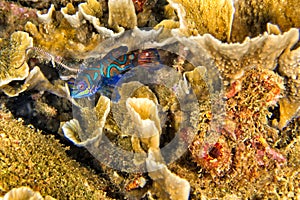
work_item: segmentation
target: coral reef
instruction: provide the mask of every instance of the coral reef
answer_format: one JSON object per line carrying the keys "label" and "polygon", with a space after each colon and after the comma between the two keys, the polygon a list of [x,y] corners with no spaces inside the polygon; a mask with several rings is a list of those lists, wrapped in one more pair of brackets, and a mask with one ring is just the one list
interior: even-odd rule
{"label": "coral reef", "polygon": [[[299,199],[300,114],[299,19],[299,1],[250,0],[197,1],[171,0],[166,1],[148,0],[90,0],[22,1],[18,4],[6,1],[0,1],[0,45],[0,89],[3,94],[0,99],[0,161],[0,195],[5,199],[19,192],[35,195],[37,199],[49,198],[88,199],[118,198],[141,199]],[[147,58],[147,52],[138,49],[157,48],[159,59],[150,63],[136,62],[138,66],[121,74],[119,82],[114,85],[112,96],[94,96],[72,100],[66,78],[76,76],[75,72],[91,66],[120,44],[129,48],[128,53]],[[65,142],[62,136],[74,143],[67,143],[71,148],[80,147],[77,152],[79,156],[88,150],[91,155],[82,164],[95,167],[98,174],[70,159],[76,155],[60,145]],[[61,128],[56,140],[52,137],[33,130],[38,127],[46,131],[56,133],[59,123]],[[15,121],[14,117],[21,117],[32,126],[24,126],[21,119]],[[14,111],[14,116],[5,111],[5,106]],[[139,29],[146,26],[156,27],[152,30]],[[42,62],[41,58],[51,60],[50,64]],[[36,126],[40,122],[46,127]],[[53,69],[53,75],[47,68]]]}
{"label": "coral reef", "polygon": [[86,35],[86,31],[88,30],[88,25],[83,25],[79,27],[73,28],[67,20],[70,18],[62,19],[60,22],[54,21],[53,16],[56,12],[53,5],[46,14],[40,14],[39,18],[42,22],[37,26],[29,21],[25,26],[25,30],[31,34],[34,40],[35,46],[39,46],[57,56],[64,57],[75,57],[80,53],[93,49],[98,42],[101,41],[98,34],[92,35]]}
{"label": "coral reef", "polygon": [[157,156],[158,152],[154,152],[158,150],[149,149],[149,155],[146,162],[147,162],[147,168],[149,172],[149,176],[151,177],[154,182],[152,191],[150,190],[151,192],[156,194],[156,196],[160,199],[180,199],[184,200],[189,198],[190,189],[190,185],[187,180],[184,179],[174,174],[169,170],[168,170],[166,166],[158,161],[160,156]]}

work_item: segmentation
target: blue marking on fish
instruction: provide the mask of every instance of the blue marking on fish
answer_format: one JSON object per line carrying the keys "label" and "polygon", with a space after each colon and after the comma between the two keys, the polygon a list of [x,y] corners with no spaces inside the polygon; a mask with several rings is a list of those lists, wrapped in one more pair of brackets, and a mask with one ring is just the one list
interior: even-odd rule
{"label": "blue marking on fish", "polygon": [[103,95],[110,96],[115,86],[122,76],[124,76],[125,72],[136,66],[146,66],[150,63],[160,63],[159,52],[155,49],[143,50],[138,52],[132,53],[128,53],[128,46],[121,46],[112,50],[106,55],[101,59],[96,62],[92,63],[91,67],[86,68],[81,71],[78,75],[76,79],[68,82],[71,98],[80,98],[89,97],[93,95],[99,91]]}

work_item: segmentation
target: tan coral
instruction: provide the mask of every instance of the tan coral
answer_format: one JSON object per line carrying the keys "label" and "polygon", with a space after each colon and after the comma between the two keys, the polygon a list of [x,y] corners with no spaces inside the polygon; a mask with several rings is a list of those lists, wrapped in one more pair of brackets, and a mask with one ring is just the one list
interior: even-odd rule
{"label": "tan coral", "polygon": [[[78,12],[82,14],[85,20],[89,21],[94,27],[100,35],[100,36],[102,39],[114,37],[119,35],[123,33],[123,30],[119,30],[119,33],[117,33],[112,30],[105,27],[104,26],[102,21],[101,23],[99,17],[100,17],[104,14],[99,11],[103,11],[103,9],[100,3],[95,0],[91,0],[84,3],[83,3],[78,6],[79,11]],[[97,8],[99,9],[94,9]]]}
{"label": "tan coral", "polygon": [[79,5],[79,9],[81,10],[81,13],[86,15],[93,16],[98,17],[96,18],[101,18],[103,14],[103,9],[102,5],[100,0],[100,2],[95,0],[87,0],[87,2],[85,3],[83,3]]}
{"label": "tan coral", "polygon": [[148,157],[146,161],[147,171],[148,169],[148,174],[154,182],[153,185],[153,190],[155,194],[161,198],[159,199],[177,199],[184,200],[189,198],[190,190],[190,185],[188,181],[171,172],[167,167],[161,160],[160,153],[156,151],[160,151],[159,150],[155,150],[151,148],[150,148],[148,153]]}
{"label": "tan coral", "polygon": [[189,82],[193,87],[193,91],[196,95],[198,100],[203,99],[201,100],[209,98],[209,92],[207,84],[205,80],[205,75],[206,71],[205,67],[203,67],[199,66],[201,67],[196,67],[193,71],[185,72],[183,76],[186,77]]}
{"label": "tan coral", "polygon": [[29,85],[27,84],[23,84],[21,85],[19,84],[12,86],[8,84],[9,85],[5,85],[0,88],[4,94],[5,94],[9,97],[13,97],[17,96],[21,93],[27,90],[27,89]]}
{"label": "tan coral", "polygon": [[281,130],[295,117],[299,116],[300,103],[300,63],[299,65],[300,57],[300,47],[294,50],[291,50],[292,47],[286,49],[284,53],[280,56],[279,61],[279,66],[278,70],[280,74],[286,78],[286,86],[285,97],[280,100],[280,120],[278,126]]}
{"label": "tan coral", "polygon": [[153,148],[159,148],[159,141],[161,132],[160,121],[158,114],[158,112],[157,105],[152,101],[146,98],[129,98],[126,102],[126,106],[128,110],[133,122],[137,132],[133,137],[133,144],[135,144],[134,149],[140,149],[135,147],[138,147],[137,141],[134,140],[139,140],[146,144],[148,148],[152,147]]}
{"label": "tan coral", "polygon": [[[126,28],[132,28],[136,26],[137,22],[133,4],[132,1],[125,2],[125,4],[120,4],[114,3],[110,6],[109,13],[109,25],[118,30],[116,32],[103,26],[108,22],[102,21],[103,11],[103,2],[99,2],[95,0],[88,0],[87,2],[79,4],[77,12],[72,4],[68,4],[60,10],[63,17],[61,20],[54,20],[52,16],[55,11],[52,5],[46,14],[38,14],[39,19],[42,23],[38,27],[29,21],[25,27],[26,31],[30,33],[33,37],[37,46],[40,46],[55,55],[63,57],[86,58],[85,53],[94,49],[99,43],[105,39],[118,36],[124,32],[123,26]],[[90,32],[89,30],[91,26],[97,30],[97,32]],[[120,12],[119,6],[124,7],[125,5],[124,11]]]}
{"label": "tan coral", "polygon": [[247,37],[255,37],[267,30],[266,29],[266,23],[271,22],[278,25],[282,31],[287,31],[291,28],[300,26],[300,22],[299,18],[300,10],[299,11],[300,2],[297,0],[280,1],[274,0],[239,0],[234,2],[234,6],[236,10],[233,22],[232,29],[232,35],[231,42],[241,42]]}
{"label": "tan coral", "polygon": [[[270,35],[267,33],[265,33],[261,36],[254,38],[250,39],[246,39],[242,44],[237,43],[231,44],[223,43],[211,36],[207,34],[203,36],[198,36],[189,38],[185,38],[181,37],[176,33],[175,34],[179,41],[188,46],[193,51],[205,51],[201,54],[204,54],[214,60],[216,66],[224,78],[238,79],[243,75],[245,71],[253,67],[258,66],[268,69],[273,70],[276,66],[278,57],[287,49],[291,48],[298,40],[299,34],[298,29],[295,28],[281,35]],[[197,45],[195,48],[195,43]]]}
{"label": "tan coral", "polygon": [[27,48],[32,47],[33,43],[33,41],[31,37],[29,37],[29,34],[24,32],[18,31],[16,32],[15,32],[11,35],[9,43],[6,48],[4,46],[2,50],[1,50],[0,73],[0,86],[4,86],[12,81],[19,80],[23,80],[28,76],[29,72],[29,68],[26,62],[25,61],[24,63],[26,54],[25,52]]}
{"label": "tan coral", "polygon": [[[72,141],[75,145],[79,146],[83,146],[93,150],[98,146],[101,140],[103,128],[105,124],[106,119],[110,111],[110,101],[106,96],[101,96],[95,108],[91,109],[86,107],[87,108],[82,108],[77,112],[82,112],[80,122],[84,124],[81,125],[78,120],[74,119],[69,121],[65,123],[62,127],[65,137]],[[87,121],[93,122],[85,124],[83,123]],[[85,128],[83,132],[83,127]]]}
{"label": "tan coral", "polygon": [[[128,98],[126,102],[126,106],[130,114],[133,121],[136,125],[136,127],[138,131],[138,137],[145,138],[149,138],[153,136],[159,135],[161,131],[160,122],[160,120],[158,114],[158,110],[155,103],[152,101],[146,98]],[[158,144],[154,146],[158,147]]]}
{"label": "tan coral", "polygon": [[7,193],[5,195],[3,198],[3,200],[21,200],[25,199],[32,200],[42,200],[44,199],[39,192],[36,192],[31,189],[32,188],[25,187],[21,187],[19,188],[15,188],[11,190]]}
{"label": "tan coral", "polygon": [[71,26],[75,28],[79,28],[81,24],[81,22],[83,18],[82,14],[80,12],[76,12],[75,14],[75,9],[73,5],[70,3],[69,2],[66,6],[66,7],[61,8],[61,12],[66,20],[68,21]]}
{"label": "tan coral", "polygon": [[81,53],[88,51],[94,48],[96,44],[100,41],[100,36],[97,34],[88,34],[87,28],[88,29],[87,25],[83,23],[76,29],[71,26],[68,21],[64,18],[60,21],[55,21],[50,13],[55,12],[51,6],[47,14],[40,15],[42,23],[37,26],[31,22],[27,22],[25,26],[25,30],[31,34],[34,40],[36,46],[40,46],[47,51],[55,55],[63,57],[80,57]]}
{"label": "tan coral", "polygon": [[131,29],[137,26],[137,17],[135,12],[135,8],[132,0],[109,0],[108,2],[109,12],[109,16],[108,23],[110,27],[114,28],[119,31],[123,31],[123,28],[120,27],[123,27],[129,29]]}
{"label": "tan coral", "polygon": [[299,112],[300,108],[300,103],[298,100],[297,102],[289,100],[288,98],[283,98],[279,100],[280,110],[280,120],[277,125],[280,130],[281,130],[286,127],[287,124],[294,118],[298,115],[300,114]]}
{"label": "tan coral", "polygon": [[52,4],[49,9],[47,13],[46,14],[42,14],[42,12],[40,11],[37,12],[38,20],[40,23],[49,24],[51,23],[53,19],[52,20],[52,16],[55,11],[54,5]]}
{"label": "tan coral", "polygon": [[67,98],[71,101],[72,101],[69,95],[69,93],[66,85],[60,81],[57,81],[53,84],[48,81],[48,80],[41,71],[39,67],[36,66],[31,70],[29,75],[28,76],[25,81],[25,84],[28,85],[28,90],[33,89],[35,89],[41,91],[47,91],[58,96],[62,97]]}
{"label": "tan coral", "polygon": [[157,149],[159,148],[161,131],[160,122],[157,106],[153,101],[146,98],[128,98],[126,101],[126,105],[128,112],[131,117],[132,123],[135,130],[132,130],[132,137],[131,139],[133,151],[140,153],[141,154],[135,154],[134,162],[137,164],[145,162],[146,155],[144,151],[141,147],[142,143],[147,146],[147,149],[152,148]]}
{"label": "tan coral", "polygon": [[170,5],[177,11],[180,23],[180,31],[187,35],[202,35],[206,33],[210,33],[215,37],[220,40],[225,41],[230,39],[231,29],[234,11],[233,2],[232,0],[228,0],[216,1],[218,0],[206,1],[194,0],[190,1],[184,0],[169,0]]}
{"label": "tan coral", "polygon": [[289,98],[290,98],[294,101],[299,101],[300,99],[300,63],[299,65],[300,57],[300,46],[296,49],[291,51],[291,47],[285,50],[285,51],[279,59],[279,73],[283,76],[287,77],[287,92],[286,92]]}
{"label": "tan coral", "polygon": [[[130,81],[132,82],[122,84],[122,85],[119,89],[119,93],[121,97],[118,103],[113,103],[112,106],[112,111],[114,120],[116,124],[114,126],[118,125],[121,129],[122,135],[132,135],[133,125],[131,116],[127,109],[126,103],[127,99],[131,97],[142,98],[148,98],[149,102],[151,100],[156,103],[157,103],[157,99],[155,95],[150,89],[139,82],[135,81]],[[113,124],[109,125],[112,126]]]}

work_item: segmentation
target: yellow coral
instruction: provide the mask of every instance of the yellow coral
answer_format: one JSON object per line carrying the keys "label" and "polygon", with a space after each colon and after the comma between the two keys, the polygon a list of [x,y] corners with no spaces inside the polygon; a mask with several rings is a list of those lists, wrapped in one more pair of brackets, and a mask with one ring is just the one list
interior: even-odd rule
{"label": "yellow coral", "polygon": [[33,38],[29,37],[29,34],[24,32],[18,31],[19,32],[15,32],[11,35],[9,43],[7,47],[2,48],[1,52],[0,65],[0,86],[3,86],[15,80],[23,80],[28,76],[29,72],[29,68],[26,62],[24,62],[26,53],[25,52],[28,47],[32,47],[33,43],[32,39]]}
{"label": "yellow coral", "polygon": [[81,7],[87,15],[91,15],[97,17],[97,18],[101,18],[103,14],[103,9],[101,3],[95,0],[87,0],[87,2],[82,4],[81,3]]}
{"label": "yellow coral", "polygon": [[184,33],[188,35],[195,35],[199,34],[202,35],[206,33],[210,33],[215,37],[220,40],[229,40],[231,32],[232,21],[233,19],[234,9],[232,0],[221,0],[223,1],[215,0],[208,0],[204,1],[200,0],[169,0],[170,5],[177,10],[180,23],[180,30]]}
{"label": "yellow coral", "polygon": [[278,124],[278,128],[281,130],[296,116],[300,109],[300,102],[294,102],[290,100],[287,98],[283,98],[279,100],[280,110],[280,120]]}
{"label": "yellow coral", "polygon": [[108,24],[113,28],[115,28],[120,31],[120,26],[130,29],[134,28],[137,24],[137,17],[135,12],[135,8],[132,0],[109,0],[108,4],[109,8],[109,19]]}
{"label": "yellow coral", "polygon": [[235,16],[233,21],[232,32],[232,36],[231,41],[235,42],[239,41],[240,42],[244,40],[247,36],[254,37],[266,31],[266,24],[269,22],[279,25],[280,29],[283,31],[287,31],[293,27],[300,27],[300,17],[299,19],[300,11],[300,1],[296,0],[239,0],[235,1],[235,5],[236,11]]}
{"label": "yellow coral", "polygon": [[19,188],[15,188],[11,190],[7,193],[5,194],[4,199],[11,200],[21,200],[25,199],[36,200],[42,200],[44,199],[40,194],[39,192],[36,192],[31,189],[32,188],[25,187],[21,187]]}
{"label": "yellow coral", "polygon": [[[68,22],[68,18],[63,18],[59,21],[55,21],[52,17],[52,13],[56,12],[52,6],[47,14],[41,15],[40,13],[39,18],[42,22],[38,27],[29,21],[25,26],[25,30],[31,34],[36,44],[36,46],[40,46],[55,55],[66,57],[80,57],[81,54],[87,51],[94,49],[100,40],[100,36],[97,34],[88,34],[88,25],[81,22],[77,28],[73,28],[72,25]],[[72,10],[72,6],[69,5],[65,8]],[[66,11],[64,8],[61,12]],[[80,21],[78,19],[78,24]]]}
{"label": "yellow coral", "polygon": [[64,57],[76,57],[76,56],[80,58],[80,55],[85,52],[94,49],[99,42],[99,35],[94,34],[89,38],[85,36],[83,41],[79,38],[82,34],[86,34],[84,28],[79,29],[75,29],[71,27],[71,26],[66,20],[62,20],[62,21],[56,28],[56,24],[40,24],[38,29],[33,23],[29,22],[26,24],[25,29],[31,34],[34,39],[35,43],[55,55],[58,55]]}

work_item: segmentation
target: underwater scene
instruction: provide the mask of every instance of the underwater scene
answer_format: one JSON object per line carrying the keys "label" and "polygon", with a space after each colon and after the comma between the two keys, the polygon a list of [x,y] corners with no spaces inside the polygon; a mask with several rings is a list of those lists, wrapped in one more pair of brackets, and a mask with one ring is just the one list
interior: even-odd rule
{"label": "underwater scene", "polygon": [[223,199],[227,200],[300,199],[300,0],[43,0],[0,0],[0,200],[84,199],[99,200],[113,199],[144,200],[188,200]]}

